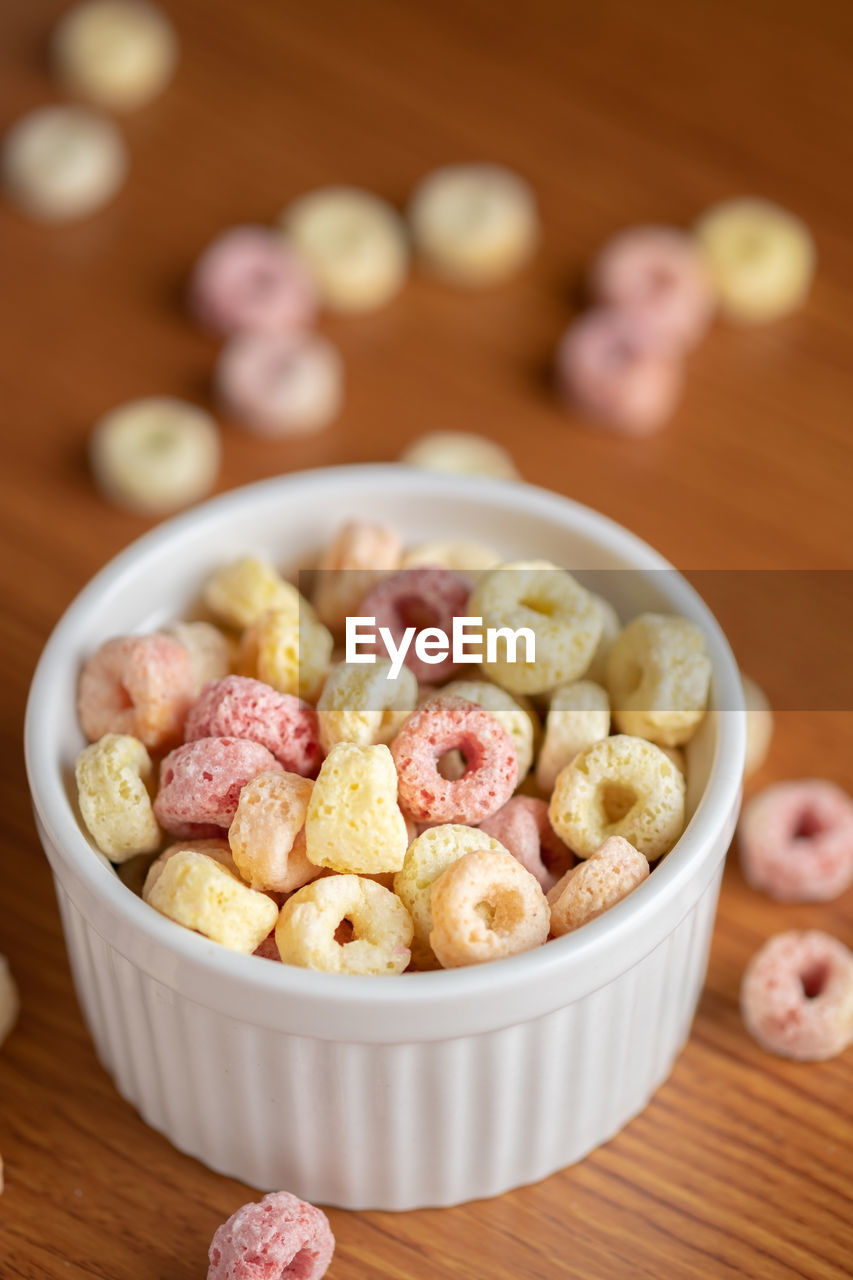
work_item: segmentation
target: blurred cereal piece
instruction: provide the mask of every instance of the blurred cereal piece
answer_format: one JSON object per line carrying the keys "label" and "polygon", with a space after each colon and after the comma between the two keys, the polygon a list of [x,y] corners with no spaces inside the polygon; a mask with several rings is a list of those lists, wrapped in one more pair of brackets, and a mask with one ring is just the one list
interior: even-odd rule
{"label": "blurred cereal piece", "polygon": [[317,291],[309,268],[281,235],[266,227],[243,225],[228,230],[211,243],[195,265],[189,288],[189,305],[192,312],[206,330],[225,336],[238,332],[287,331],[303,329],[313,322],[317,306]]}
{"label": "blurred cereal piece", "polygon": [[38,108],[19,119],[6,134],[2,150],[2,176],[7,194],[23,211],[35,219],[50,222],[82,218],[95,212],[112,199],[123,183],[128,167],[127,151],[120,132],[112,122],[83,107],[59,105]]}
{"label": "blurred cereal piece", "polygon": [[816,266],[816,250],[810,231],[799,218],[772,202],[758,198],[743,197],[722,201],[707,211],[694,228],[698,244],[706,260],[717,294],[720,311],[727,320],[746,325],[770,322],[792,313],[804,303],[810,289]]}
{"label": "blurred cereal piece", "polygon": [[741,672],[747,720],[746,751],[744,770],[744,779],[751,777],[764,763],[768,755],[774,728],[773,716],[768,699],[756,682]]}
{"label": "blurred cereal piece", "polygon": [[403,554],[400,566],[405,569],[427,566],[443,567],[458,572],[464,572],[471,576],[497,566],[501,561],[501,557],[492,549],[482,544],[460,540],[439,540],[433,542],[423,543],[411,548]]}
{"label": "blurred cereal piece", "polygon": [[663,746],[681,746],[691,738],[704,717],[710,689],[711,663],[706,651],[704,635],[696,624],[681,616],[646,613],[633,618],[612,644],[607,663],[607,687],[610,697],[614,722],[620,732],[644,738]]}
{"label": "blurred cereal piece", "polygon": [[223,623],[236,628],[247,628],[269,609],[280,608],[298,616],[301,605],[301,598],[296,588],[281,576],[268,560],[256,555],[245,555],[225,564],[208,578],[203,589],[204,603]]}
{"label": "blurred cereal piece", "polygon": [[161,10],[144,0],[88,0],[71,9],[62,17],[54,31],[51,46],[53,65],[64,87],[72,93],[110,110],[131,111],[147,104],[160,94],[172,78],[178,59],[178,40],[172,24]]}
{"label": "blurred cereal piece", "polygon": [[346,186],[331,186],[314,191],[297,199],[286,208],[280,218],[280,227],[312,269],[324,303],[331,310],[342,312],[368,311],[382,306],[398,293],[406,279],[409,262],[408,245],[403,221],[390,204],[365,190]]}
{"label": "blurred cereal piece", "polygon": [[109,412],[96,424],[89,444],[89,454],[96,485],[107,499],[134,512],[151,516],[163,515],[200,500],[210,492],[217,478],[220,462],[219,432],[213,419],[199,407],[172,397],[149,397],[129,402]]}
{"label": "blurred cereal piece", "polygon": [[467,432],[445,431],[429,432],[418,438],[405,449],[399,460],[405,464],[433,471],[480,476],[510,480],[520,479],[519,473],[508,451],[498,443],[482,436]]}
{"label": "blurred cereal piece", "polygon": [[255,677],[283,694],[290,694],[312,701],[318,697],[329,668],[334,642],[331,632],[318,621],[312,607],[300,597],[300,604],[296,612],[290,607],[268,609],[244,631],[240,649],[240,675]]}
{"label": "blurred cereal piece", "polygon": [[339,414],[343,400],[344,369],[338,350],[327,339],[315,333],[258,332],[235,334],[221,352],[215,371],[216,391],[226,410],[241,427],[260,436],[278,438],[311,434],[329,425]]}
{"label": "blurred cereal piece", "polygon": [[805,779],[773,783],[755,794],[744,805],[739,819],[738,835],[741,863],[745,878],[752,887],[764,891],[780,902],[823,902],[835,899],[853,883],[853,799],[836,784],[824,779]]}
{"label": "blurred cereal piece", "polygon": [[196,696],[205,684],[223,679],[230,673],[230,651],[227,637],[214,625],[205,621],[183,622],[178,621],[164,626],[161,631],[177,640],[186,650],[189,656],[193,675],[193,692]]}
{"label": "blurred cereal piece", "polygon": [[103,643],[84,663],[79,679],[77,709],[81,728],[91,743],[108,734],[130,734],[152,750],[164,749],[181,739],[185,719],[193,698],[194,675],[188,651],[172,636],[156,633],[115,637]]}
{"label": "blurred cereal piece", "polygon": [[817,930],[783,932],[771,937],[750,960],[742,980],[740,995],[741,1012],[747,1032],[767,1051],[799,1061],[817,1061],[829,1059],[843,1052],[853,1041],[853,953],[836,938]]}
{"label": "blurred cereal piece", "polygon": [[[4,956],[0,955],[0,1047],[15,1025],[19,1013],[20,1005],[18,991],[10,970],[8,962]],[[2,1170],[0,1166],[0,1186],[2,1183]]]}
{"label": "blurred cereal piece", "polygon": [[440,168],[427,175],[416,187],[409,206],[408,215],[415,248],[425,267],[452,284],[471,287],[481,287],[501,282],[513,274],[532,256],[539,239],[539,223],[534,196],[528,184],[509,169],[493,164],[458,164]]}
{"label": "blurred cereal piece", "polygon": [[343,630],[347,616],[357,613],[360,602],[383,574],[400,566],[401,542],[398,532],[388,526],[351,518],[341,525],[320,559],[314,583],[313,602],[320,620],[333,631]]}

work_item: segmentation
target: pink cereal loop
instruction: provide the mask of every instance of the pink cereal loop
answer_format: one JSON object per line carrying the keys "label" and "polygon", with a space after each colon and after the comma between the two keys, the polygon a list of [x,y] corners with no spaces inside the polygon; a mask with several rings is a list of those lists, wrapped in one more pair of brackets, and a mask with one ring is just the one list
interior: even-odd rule
{"label": "pink cereal loop", "polygon": [[479,824],[480,829],[500,842],[538,881],[546,893],[574,863],[574,855],[555,833],[548,819],[548,803],[542,799],[524,796],[513,796],[502,808]]}
{"label": "pink cereal loop", "polygon": [[122,636],[107,641],[86,661],[81,673],[78,688],[78,715],[82,731],[91,742],[108,733],[125,734],[138,738],[148,749],[157,750],[180,741],[184,722],[193,697],[193,674],[191,660],[185,647],[170,635],[154,634],[142,636]]}
{"label": "pink cereal loop", "polygon": [[[495,717],[474,704],[458,697],[440,697],[432,700],[410,715],[390,746],[398,773],[399,801],[404,811],[418,823],[457,823],[474,826],[498,811],[512,794],[517,780],[518,767],[515,746],[509,733]],[[445,780],[438,772],[438,762],[444,754],[460,749],[466,761],[466,772],[457,780]]]}
{"label": "pink cereal loop", "polygon": [[295,252],[289,248],[280,234],[261,226],[238,226],[222,234],[204,252],[195,266],[189,292],[190,308],[205,329],[227,336],[233,332],[301,329],[311,324],[317,309],[317,294],[309,268]]}
{"label": "pink cereal loop", "polygon": [[763,1048],[779,1055],[803,1061],[823,1060],[841,1053],[853,1040],[853,953],[838,940],[820,931],[788,931],[770,938],[750,960],[743,977],[740,995],[741,1010],[746,1029]]}
{"label": "pink cereal loop", "polygon": [[[400,571],[379,581],[362,600],[359,609],[359,616],[375,618],[376,628],[387,627],[398,645],[407,627],[415,626],[418,632],[428,627],[438,628],[451,639],[453,617],[464,615],[471,591],[471,583],[463,575],[441,567],[423,567]],[[441,682],[458,668],[450,654],[440,663],[428,663],[417,657],[414,649],[415,637],[407,652],[405,664],[421,682]]]}
{"label": "pink cereal loop", "polygon": [[160,771],[160,787],[154,803],[154,813],[163,828],[177,835],[186,835],[188,823],[200,839],[199,826],[229,827],[234,817],[242,788],[259,773],[281,771],[281,765],[262,744],[232,737],[211,737],[196,740],[176,749],[163,759]]}
{"label": "pink cereal loop", "polygon": [[185,726],[185,738],[187,742],[206,737],[234,737],[259,742],[273,754],[285,770],[307,777],[315,775],[321,760],[317,714],[313,707],[293,695],[280,693],[258,680],[248,677],[233,675],[205,685],[189,712]]}
{"label": "pink cereal loop", "polygon": [[333,1255],[335,1242],[328,1219],[322,1211],[287,1192],[268,1193],[261,1201],[244,1205],[216,1230],[210,1246],[207,1280],[320,1280],[326,1273]]}
{"label": "pink cereal loop", "polygon": [[853,882],[853,799],[832,782],[816,779],[771,784],[744,804],[739,825],[739,844],[742,869],[749,884],[784,902],[828,901],[837,897]]}

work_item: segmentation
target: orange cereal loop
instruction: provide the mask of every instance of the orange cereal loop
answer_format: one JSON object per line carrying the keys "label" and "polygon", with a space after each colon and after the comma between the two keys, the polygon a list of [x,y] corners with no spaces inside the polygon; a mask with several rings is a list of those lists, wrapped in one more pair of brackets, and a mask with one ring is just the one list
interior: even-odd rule
{"label": "orange cereal loop", "polygon": [[276,929],[276,940],[282,962],[328,972],[367,975],[388,975],[402,973],[409,965],[412,924],[410,915],[395,894],[375,881],[351,873],[322,878],[292,894],[282,909]]}
{"label": "orange cereal loop", "polygon": [[287,772],[261,773],[243,787],[228,836],[233,858],[242,878],[254,889],[288,893],[316,878],[321,870],[308,860],[305,847],[304,826],[313,783],[299,774]]}
{"label": "orange cereal loop", "polygon": [[91,742],[108,734],[121,734],[135,736],[150,750],[159,750],[180,741],[183,725],[194,693],[194,674],[187,648],[172,636],[156,634],[141,636],[121,636],[105,642],[86,662],[81,673],[78,689],[78,715],[82,731]]}
{"label": "orange cereal loop", "polygon": [[438,877],[431,889],[432,930],[428,940],[442,967],[450,968],[493,961],[532,949],[547,941],[550,915],[545,896],[537,880],[509,853],[490,850],[475,850],[462,856]]}
{"label": "orange cereal loop", "polygon": [[343,630],[347,616],[357,613],[360,602],[383,573],[399,568],[402,545],[398,533],[390,527],[360,520],[348,520],[340,527],[320,560],[314,586],[313,603],[321,621],[335,633]]}
{"label": "orange cereal loop", "polygon": [[561,936],[596,918],[625,897],[649,876],[649,865],[647,859],[622,837],[609,837],[587,860],[570,869],[548,893],[547,897],[550,909],[551,933],[555,936]]}

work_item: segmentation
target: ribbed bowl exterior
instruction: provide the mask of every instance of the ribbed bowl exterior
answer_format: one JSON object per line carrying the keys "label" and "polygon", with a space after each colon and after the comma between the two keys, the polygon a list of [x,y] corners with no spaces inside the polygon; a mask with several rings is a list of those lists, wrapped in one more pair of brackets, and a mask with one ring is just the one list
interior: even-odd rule
{"label": "ribbed bowl exterior", "polygon": [[56,885],[76,990],[100,1059],[122,1094],[157,1131],[216,1170],[262,1189],[285,1188],[308,1200],[353,1209],[401,1210],[489,1197],[542,1178],[575,1161],[619,1131],[643,1107],[667,1076],[688,1033],[704,980],[720,878],[718,873],[686,916],[656,949],[598,990],[545,1016],[489,1033],[432,1042],[389,1044],[347,1043],[286,1034],[227,1017],[158,982],[109,946],[74,906],[58,880]]}

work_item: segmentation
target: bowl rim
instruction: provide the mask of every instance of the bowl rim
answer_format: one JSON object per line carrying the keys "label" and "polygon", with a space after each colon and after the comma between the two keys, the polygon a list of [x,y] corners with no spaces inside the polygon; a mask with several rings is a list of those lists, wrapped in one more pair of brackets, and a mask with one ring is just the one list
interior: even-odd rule
{"label": "bowl rim", "polygon": [[[661,554],[614,520],[570,498],[523,482],[437,473],[399,464],[365,463],[286,473],[230,490],[154,527],[110,559],[67,606],[45,644],[32,680],[25,716],[25,753],[28,778],[42,842],[87,899],[97,898],[111,922],[111,942],[127,957],[134,934],[150,948],[163,948],[179,962],[171,968],[194,971],[193,991],[204,990],[204,974],[218,983],[269,996],[287,996],[319,1006],[346,1006],[352,1017],[370,1008],[391,1015],[405,1003],[407,1023],[439,1005],[470,1005],[501,990],[522,992],[533,984],[559,981],[566,993],[561,1005],[576,997],[566,979],[584,970],[589,981],[579,984],[589,991],[607,981],[606,955],[618,949],[620,937],[634,935],[653,904],[686,912],[682,894],[727,823],[729,834],[739,799],[745,744],[745,717],[736,663],[717,621],[696,591]],[[71,642],[91,606],[127,574],[145,574],[174,539],[216,525],[244,507],[299,489],[341,484],[381,484],[445,500],[449,494],[507,507],[588,538],[641,571],[670,570],[676,594],[690,612],[701,617],[714,661],[717,734],[709,778],[697,808],[675,848],[638,889],[599,918],[575,932],[521,955],[461,969],[405,974],[403,983],[376,976],[339,975],[270,963],[226,949],[158,914],[126,887],[93,851],[76,818],[60,769],[45,765],[56,686],[76,646]],[[131,963],[148,967],[137,954]]]}

